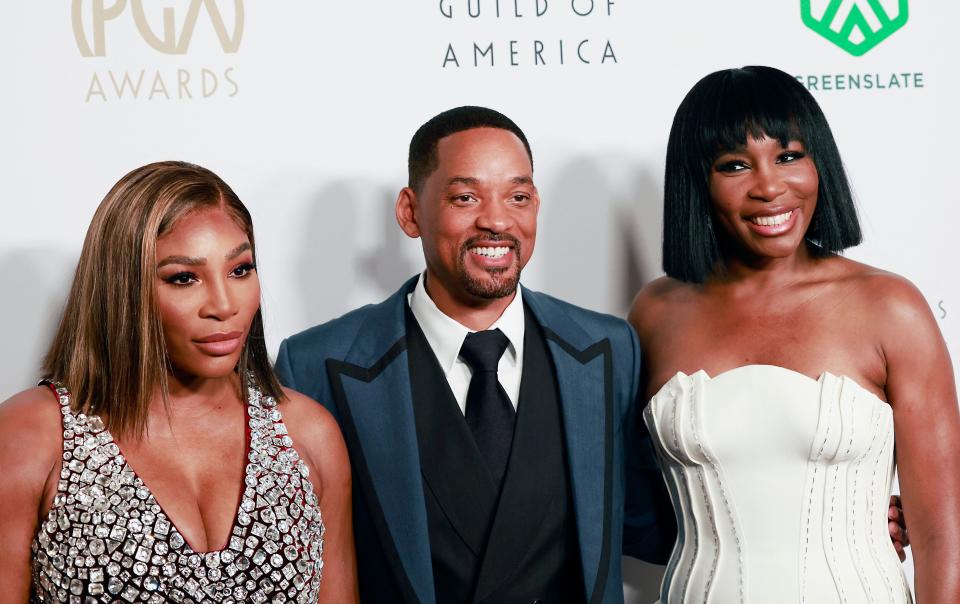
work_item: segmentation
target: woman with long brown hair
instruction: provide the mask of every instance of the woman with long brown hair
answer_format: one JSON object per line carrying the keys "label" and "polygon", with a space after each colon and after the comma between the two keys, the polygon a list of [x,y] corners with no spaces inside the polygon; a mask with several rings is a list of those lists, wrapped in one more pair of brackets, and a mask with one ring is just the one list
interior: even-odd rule
{"label": "woman with long brown hair", "polygon": [[112,601],[180,602],[357,601],[351,514],[349,461],[336,422],[321,405],[280,385],[272,371],[264,340],[251,215],[228,185],[207,169],[180,162],[161,162],[137,168],[119,181],[101,203],[89,228],[61,323],[45,360],[41,386],[22,392],[0,406],[0,461],[5,483],[0,500],[0,602],[87,602]]}

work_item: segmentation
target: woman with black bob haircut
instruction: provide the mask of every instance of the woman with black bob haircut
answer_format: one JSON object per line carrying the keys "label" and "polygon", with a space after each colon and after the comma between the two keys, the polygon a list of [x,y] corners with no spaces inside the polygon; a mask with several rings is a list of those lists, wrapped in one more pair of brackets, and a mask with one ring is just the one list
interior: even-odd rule
{"label": "woman with black bob haircut", "polygon": [[668,143],[666,162],[664,221],[669,227],[664,230],[663,267],[666,274],[682,281],[701,283],[716,269],[722,269],[720,243],[714,230],[708,181],[713,161],[720,152],[742,146],[749,137],[776,139],[783,147],[790,139],[802,143],[819,174],[819,192],[817,206],[806,234],[809,251],[814,257],[824,257],[860,244],[862,237],[850,186],[832,133],[824,115],[813,96],[791,76],[771,67],[751,66],[740,69],[719,71],[704,77],[687,95],[677,110]]}
{"label": "woman with black bob haircut", "polygon": [[[677,516],[680,534],[661,586],[661,604],[701,601],[726,602],[909,603],[913,597],[897,558],[903,553],[897,526],[909,517],[917,603],[960,602],[960,413],[950,357],[934,317],[921,293],[906,279],[840,256],[841,251],[862,241],[848,180],[827,121],[813,97],[792,76],[767,66],[717,71],[698,82],[681,103],[671,130],[666,159],[663,258],[666,276],[647,284],[638,295],[629,314],[643,350],[642,387],[648,401],[643,416],[659,456]],[[887,507],[894,469],[898,470],[903,507]]]}

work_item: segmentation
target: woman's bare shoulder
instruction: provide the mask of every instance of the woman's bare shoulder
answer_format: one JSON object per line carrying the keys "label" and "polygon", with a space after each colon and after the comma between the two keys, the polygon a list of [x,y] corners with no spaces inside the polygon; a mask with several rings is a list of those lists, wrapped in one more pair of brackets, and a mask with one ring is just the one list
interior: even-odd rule
{"label": "woman's bare shoulder", "polygon": [[939,328],[930,305],[919,288],[904,276],[865,264],[845,259],[842,272],[838,281],[849,295],[848,300],[864,324],[876,327],[881,341],[894,344],[902,337],[939,337]]}
{"label": "woman's bare shoulder", "polygon": [[892,320],[915,319],[920,314],[930,314],[930,308],[919,288],[905,277],[892,272],[848,259],[843,259],[839,273],[840,281],[852,288],[855,293],[856,302],[863,303],[863,310],[881,314],[881,318]]}
{"label": "woman's bare shoulder", "polygon": [[284,388],[285,399],[280,403],[280,409],[289,432],[298,450],[321,475],[321,479],[326,483],[332,479],[337,480],[344,470],[349,478],[349,461],[341,432],[334,416],[320,403],[292,389]]}
{"label": "woman's bare shoulder", "polygon": [[279,406],[286,423],[293,423],[297,428],[307,427],[325,430],[334,429],[338,430],[335,418],[324,406],[311,398],[299,392],[283,386],[284,397]]}
{"label": "woman's bare shoulder", "polygon": [[695,284],[684,282],[668,276],[662,276],[649,282],[641,288],[637,295],[638,298],[657,300],[673,298],[679,296],[687,296],[691,294],[695,288]]}
{"label": "woman's bare shoulder", "polygon": [[638,292],[633,301],[629,313],[628,320],[641,336],[653,326],[663,321],[666,314],[693,299],[696,294],[696,286],[667,276],[663,276],[648,283]]}
{"label": "woman's bare shoulder", "polygon": [[45,387],[34,387],[16,394],[0,404],[0,431],[6,435],[10,433],[24,433],[24,438],[28,439],[52,435],[57,436],[58,442],[62,427],[62,414],[57,400],[49,388]]}
{"label": "woman's bare shoulder", "polygon": [[0,404],[0,464],[9,480],[12,470],[20,479],[33,483],[43,483],[53,464],[59,460],[62,449],[62,416],[58,402],[51,391],[44,387],[35,387],[19,393]]}

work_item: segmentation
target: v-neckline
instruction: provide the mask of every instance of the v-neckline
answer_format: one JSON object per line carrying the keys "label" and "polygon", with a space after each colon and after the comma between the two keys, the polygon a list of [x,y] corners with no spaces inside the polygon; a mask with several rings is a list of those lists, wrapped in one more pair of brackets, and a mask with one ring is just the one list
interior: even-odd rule
{"label": "v-neckline", "polygon": [[250,425],[251,420],[250,409],[250,394],[248,390],[244,408],[244,426],[245,440],[244,465],[239,488],[237,504],[227,534],[221,547],[204,551],[198,551],[190,542],[174,520],[157,498],[154,492],[133,467],[117,441],[113,437],[109,430],[103,428],[111,437],[111,441],[117,445],[118,453],[123,459],[123,466],[133,474],[135,484],[139,480],[139,485],[146,489],[149,496],[166,518],[171,527],[171,531],[179,535],[183,540],[186,553],[201,555],[219,554],[228,549],[231,538],[235,533],[243,503],[244,493],[247,487],[245,480],[251,465],[250,456],[252,449],[253,434]]}

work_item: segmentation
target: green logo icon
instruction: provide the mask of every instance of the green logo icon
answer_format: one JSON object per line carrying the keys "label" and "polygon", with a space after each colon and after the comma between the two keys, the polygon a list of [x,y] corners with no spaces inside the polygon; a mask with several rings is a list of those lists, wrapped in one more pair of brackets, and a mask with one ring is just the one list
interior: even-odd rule
{"label": "green logo icon", "polygon": [[806,26],[853,56],[861,56],[905,25],[908,19],[908,0],[801,0],[801,12],[803,21]]}

